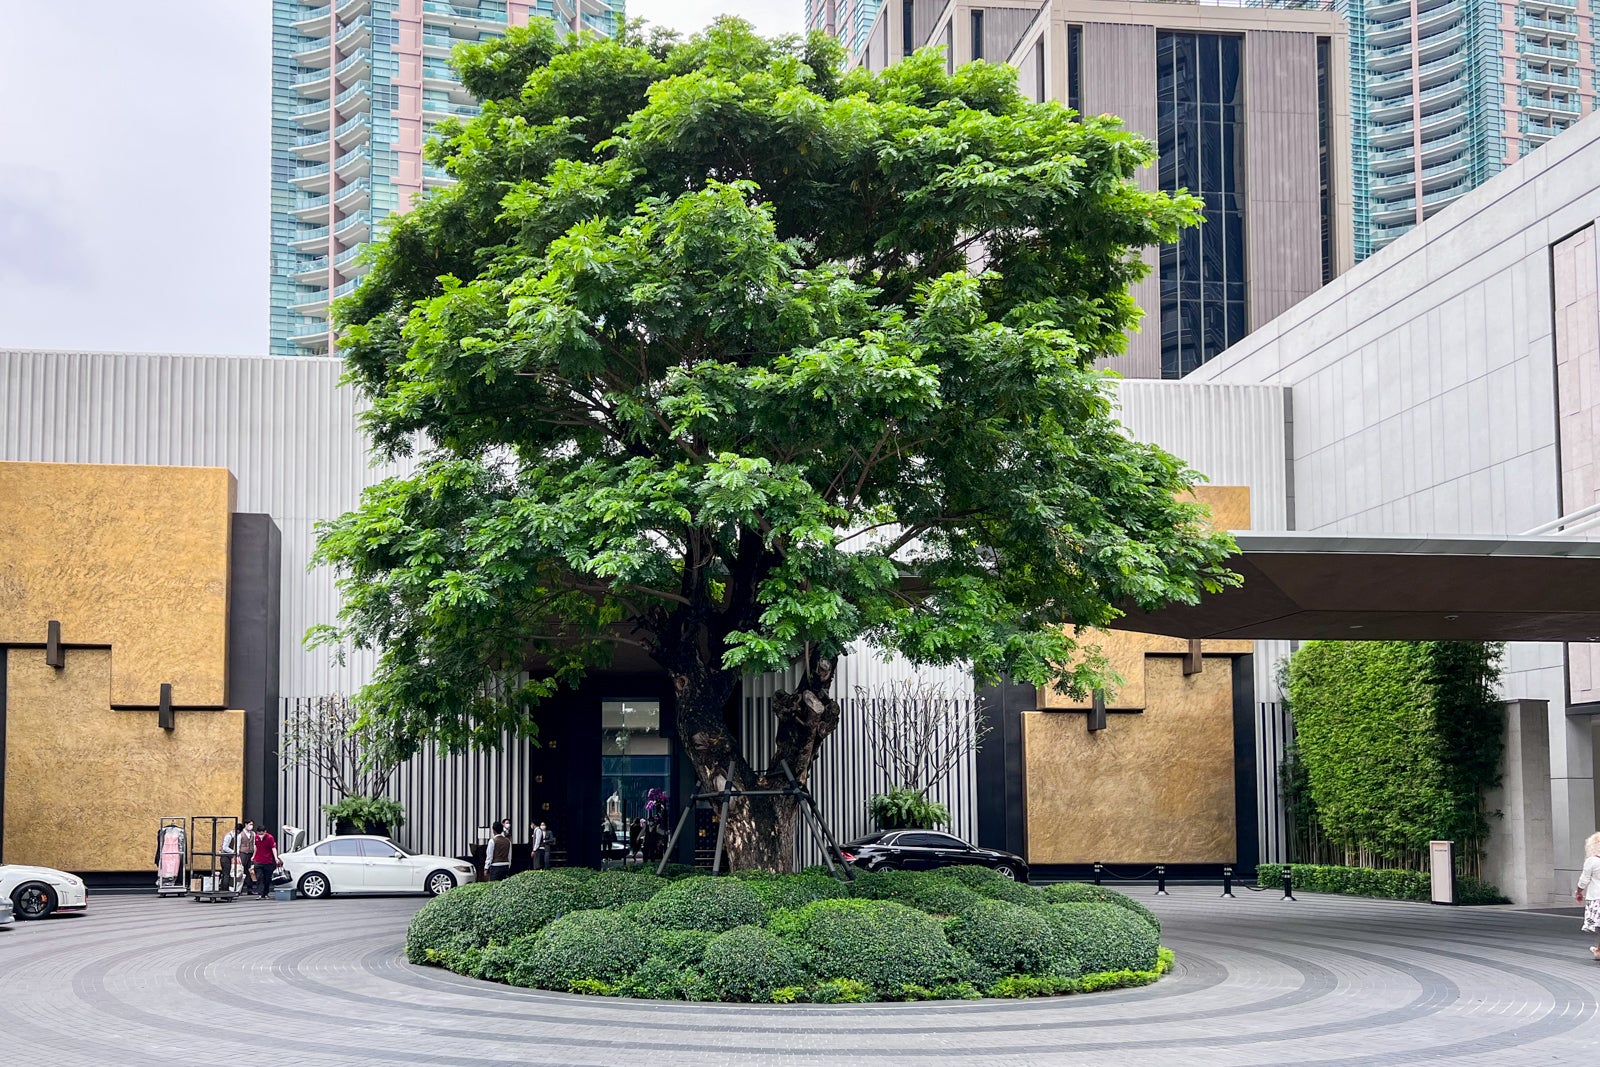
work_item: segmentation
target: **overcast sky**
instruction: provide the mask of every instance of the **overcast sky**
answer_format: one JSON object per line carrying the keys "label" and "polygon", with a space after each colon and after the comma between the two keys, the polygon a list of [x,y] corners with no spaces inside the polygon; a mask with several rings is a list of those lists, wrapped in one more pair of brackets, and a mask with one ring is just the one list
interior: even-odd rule
{"label": "overcast sky", "polygon": [[[32,0],[0,0],[0,152],[0,347],[261,354],[267,347],[270,70],[270,0],[85,0],[72,4]],[[628,15],[691,32],[725,10],[742,15],[768,34],[800,30],[804,0],[628,0]]]}

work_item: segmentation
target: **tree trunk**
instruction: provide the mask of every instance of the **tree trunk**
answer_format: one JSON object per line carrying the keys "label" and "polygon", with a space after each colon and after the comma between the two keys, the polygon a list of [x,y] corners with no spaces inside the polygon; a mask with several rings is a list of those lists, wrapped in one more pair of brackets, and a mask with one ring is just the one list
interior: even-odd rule
{"label": "tree trunk", "polygon": [[[786,762],[796,781],[806,785],[819,746],[838,726],[841,709],[830,693],[834,670],[834,661],[813,656],[805,675],[792,693],[777,693],[773,700],[778,729],[768,766],[757,769],[745,758],[722,712],[733,689],[724,679],[698,679],[690,675],[675,675],[680,740],[695,768],[702,793],[718,792],[725,782],[737,790],[781,789],[788,783],[782,767]],[[724,830],[724,860],[729,870],[763,869],[781,872],[793,872],[795,835],[801,816],[796,798],[778,797],[736,797],[730,802],[728,822]]]}

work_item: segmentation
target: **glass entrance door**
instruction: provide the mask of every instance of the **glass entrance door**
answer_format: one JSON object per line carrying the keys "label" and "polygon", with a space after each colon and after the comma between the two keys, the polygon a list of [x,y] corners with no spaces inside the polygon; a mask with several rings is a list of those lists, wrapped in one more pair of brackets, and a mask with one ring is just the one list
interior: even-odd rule
{"label": "glass entrance door", "polygon": [[[601,773],[603,801],[601,855],[602,865],[644,861],[654,849],[654,840],[671,829],[662,829],[666,816],[665,796],[669,788],[671,761],[670,740],[661,733],[660,702],[652,700],[604,700],[601,706]],[[653,795],[659,802],[650,807]]]}

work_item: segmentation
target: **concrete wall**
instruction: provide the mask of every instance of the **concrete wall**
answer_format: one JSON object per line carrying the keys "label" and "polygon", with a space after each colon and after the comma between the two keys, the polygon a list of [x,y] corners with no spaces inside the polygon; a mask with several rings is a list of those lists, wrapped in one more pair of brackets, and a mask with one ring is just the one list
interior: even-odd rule
{"label": "concrete wall", "polygon": [[[1191,376],[1193,381],[1282,384],[1292,390],[1292,464],[1294,529],[1329,532],[1518,534],[1562,514],[1556,416],[1558,400],[1553,341],[1551,247],[1600,216],[1600,120],[1588,119],[1294,307]],[[1582,861],[1582,841],[1596,823],[1590,719],[1568,716],[1563,646],[1525,643],[1507,649],[1505,696],[1548,701],[1555,861],[1560,883],[1575,875]]]}

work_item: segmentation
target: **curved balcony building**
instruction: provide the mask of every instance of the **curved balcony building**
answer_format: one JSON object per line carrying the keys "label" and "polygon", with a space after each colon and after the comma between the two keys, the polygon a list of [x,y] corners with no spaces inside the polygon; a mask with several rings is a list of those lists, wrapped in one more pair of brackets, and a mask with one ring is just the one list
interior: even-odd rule
{"label": "curved balcony building", "polygon": [[1356,257],[1364,259],[1595,109],[1595,45],[1600,6],[1570,0],[1340,0],[1350,27]]}
{"label": "curved balcony building", "polygon": [[479,108],[447,65],[456,44],[490,39],[537,16],[552,19],[561,30],[610,34],[623,17],[625,0],[273,0],[273,134],[270,350],[275,355],[334,353],[328,315],[330,302],[353,291],[371,259],[362,254],[390,214],[408,210],[423,191],[449,184],[450,177],[423,164],[422,146],[433,123],[444,116],[471,117]]}

